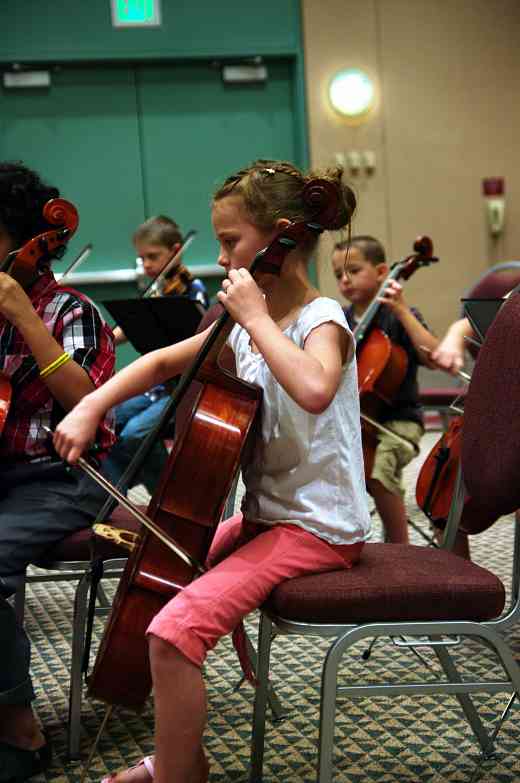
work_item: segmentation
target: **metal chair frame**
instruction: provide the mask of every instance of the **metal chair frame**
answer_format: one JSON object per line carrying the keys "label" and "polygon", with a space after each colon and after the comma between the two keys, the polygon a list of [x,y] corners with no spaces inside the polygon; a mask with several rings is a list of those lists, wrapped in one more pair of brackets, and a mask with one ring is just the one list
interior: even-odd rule
{"label": "metal chair frame", "polygon": [[[479,692],[493,693],[508,691],[520,696],[520,669],[502,635],[505,630],[518,621],[520,614],[520,524],[516,519],[513,561],[513,584],[509,607],[499,618],[485,622],[465,621],[387,622],[359,624],[320,624],[296,622],[262,611],[260,620],[258,650],[257,688],[253,716],[252,741],[249,783],[260,783],[262,779],[270,653],[273,640],[280,635],[313,635],[332,640],[322,665],[318,751],[316,783],[331,783],[333,774],[334,726],[338,695],[352,698],[358,696],[386,696],[441,693],[455,695],[486,759],[493,751],[497,730],[488,734],[471,699],[471,694]],[[352,646],[363,639],[375,639],[388,636],[396,646],[403,648],[431,648],[439,661],[444,677],[433,682],[417,682],[406,684],[383,683],[379,685],[338,685],[338,675],[342,661]],[[494,652],[502,666],[505,677],[499,680],[464,680],[450,653],[450,648],[460,643],[465,637],[476,639]],[[451,548],[458,527],[465,496],[463,481],[460,472],[443,542],[443,548]]]}
{"label": "metal chair frame", "polygon": [[[81,711],[83,684],[82,679],[82,665],[85,648],[85,642],[88,608],[92,579],[92,561],[80,561],[59,561],[51,562],[43,568],[37,567],[43,573],[28,573],[14,596],[14,608],[19,622],[23,624],[25,608],[26,584],[50,582],[77,581],[74,597],[72,625],[70,683],[69,694],[67,740],[68,757],[77,760],[80,756]],[[127,557],[103,560],[103,579],[121,578]],[[100,603],[95,612],[96,616],[108,615],[111,607],[100,584],[96,596]]]}
{"label": "metal chair frame", "polygon": [[[26,573],[25,577],[14,595],[14,608],[18,621],[23,625],[25,608],[26,588],[27,584],[48,582],[77,581],[73,607],[71,650],[71,666],[69,696],[67,740],[68,755],[70,759],[78,759],[80,755],[81,711],[83,687],[82,667],[84,655],[88,610],[93,573],[92,561],[51,561],[43,567],[31,565],[31,570],[37,568],[39,573]],[[103,560],[103,579],[119,579],[123,572],[127,557]],[[96,590],[96,597],[100,604],[95,611],[95,616],[104,616],[109,614],[111,607],[100,582]],[[224,519],[234,513],[236,492],[238,481],[238,476],[232,488],[225,507]],[[281,720],[283,716],[283,711],[274,691],[269,688],[269,699],[275,718]],[[254,665],[256,664],[255,652],[251,645],[247,645]]]}

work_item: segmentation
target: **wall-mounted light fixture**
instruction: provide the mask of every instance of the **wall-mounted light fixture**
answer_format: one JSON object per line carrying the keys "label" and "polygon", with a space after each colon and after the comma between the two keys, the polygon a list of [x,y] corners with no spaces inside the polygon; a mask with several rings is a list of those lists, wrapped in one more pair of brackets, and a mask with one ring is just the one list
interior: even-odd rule
{"label": "wall-mounted light fixture", "polygon": [[375,89],[373,81],[364,71],[356,68],[349,68],[339,72],[330,80],[328,95],[330,103],[334,110],[347,120],[356,123],[363,122],[375,103]]}

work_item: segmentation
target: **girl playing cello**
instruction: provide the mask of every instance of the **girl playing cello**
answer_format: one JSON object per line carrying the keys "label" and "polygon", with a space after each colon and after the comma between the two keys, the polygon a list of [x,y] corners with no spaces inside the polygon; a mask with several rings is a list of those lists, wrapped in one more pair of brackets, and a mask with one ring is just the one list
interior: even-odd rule
{"label": "girl playing cello", "polygon": [[[339,303],[320,296],[308,278],[308,264],[315,242],[291,249],[278,276],[262,272],[255,283],[247,269],[255,255],[292,221],[311,220],[313,214],[303,200],[304,187],[312,180],[287,162],[259,161],[229,177],[213,196],[212,224],[220,246],[219,263],[228,273],[218,297],[236,322],[229,339],[241,378],[260,385],[263,391],[263,417],[250,462],[242,469],[246,490],[241,512],[219,526],[208,557],[209,570],[183,590],[160,611],[148,629],[156,715],[156,756],[117,776],[117,781],[157,779],[160,783],[205,783],[209,776],[208,764],[202,745],[206,706],[201,667],[207,652],[247,614],[262,604],[272,589],[284,579],[303,574],[350,567],[358,560],[369,525],[364,484],[354,343]],[[109,408],[180,372],[192,360],[208,335],[204,332],[180,343],[144,356],[82,402],[58,427],[54,445],[62,456],[73,463],[93,441],[99,421]],[[340,168],[321,175],[335,187],[341,203],[334,227],[348,225],[356,202],[352,193],[342,182]]]}

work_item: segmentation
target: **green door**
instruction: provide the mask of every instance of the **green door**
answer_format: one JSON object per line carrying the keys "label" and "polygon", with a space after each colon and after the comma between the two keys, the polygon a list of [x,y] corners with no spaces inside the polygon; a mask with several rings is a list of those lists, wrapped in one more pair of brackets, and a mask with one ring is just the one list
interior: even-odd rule
{"label": "green door", "polygon": [[296,135],[291,63],[287,61],[268,62],[268,80],[262,83],[224,85],[219,69],[203,63],[139,67],[137,79],[143,147],[142,152],[145,200],[147,213],[151,215],[163,212],[175,218],[185,232],[190,228],[198,229],[199,234],[188,250],[186,259],[189,264],[216,262],[216,245],[210,223],[210,200],[215,189],[227,176],[258,158],[295,159]]}
{"label": "green door", "polygon": [[[62,196],[73,202],[79,209],[80,223],[66,258],[70,259],[88,242],[94,243],[94,250],[81,271],[103,270],[130,267],[136,262],[129,239],[134,228],[143,218],[144,211],[134,71],[128,68],[64,68],[52,73],[52,87],[43,90],[2,88],[0,92],[0,159],[5,160],[21,160],[38,171],[48,182],[59,187]],[[61,271],[66,265],[66,260],[56,265],[56,271]]]}

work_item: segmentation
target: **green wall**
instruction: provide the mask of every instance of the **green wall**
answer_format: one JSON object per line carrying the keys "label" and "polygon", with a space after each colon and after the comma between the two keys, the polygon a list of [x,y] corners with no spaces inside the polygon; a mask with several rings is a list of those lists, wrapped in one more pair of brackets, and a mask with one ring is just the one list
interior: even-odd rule
{"label": "green wall", "polygon": [[[188,265],[215,264],[217,248],[210,222],[210,198],[215,188],[231,172],[260,157],[288,159],[304,167],[308,162],[299,0],[266,0],[260,5],[229,0],[199,3],[162,0],[162,28],[158,29],[112,29],[109,0],[53,0],[18,0],[0,5],[0,42],[0,70],[9,70],[14,63],[47,68],[52,75],[49,89],[0,89],[0,159],[20,159],[37,170],[79,208],[80,225],[63,262],[55,265],[60,273],[88,241],[95,247],[80,273],[134,268],[135,254],[130,238],[137,225],[152,214],[165,213],[175,218],[183,230],[197,229],[197,236],[183,259]],[[221,80],[220,63],[262,56],[269,74],[265,83],[230,85]],[[84,285],[83,290],[98,301],[137,295],[134,284]],[[206,277],[205,281],[211,294],[220,286],[219,277]],[[119,364],[132,357],[128,349],[121,349]]]}
{"label": "green wall", "polygon": [[174,58],[243,57],[260,55],[293,56],[300,52],[299,0],[264,0],[260,3],[237,0],[206,0],[202,2],[179,0],[162,0],[162,26],[157,29],[114,29],[111,23],[110,0],[4,0],[0,4],[0,30],[4,32],[0,41],[0,62],[49,62],[102,60],[106,61]]}

